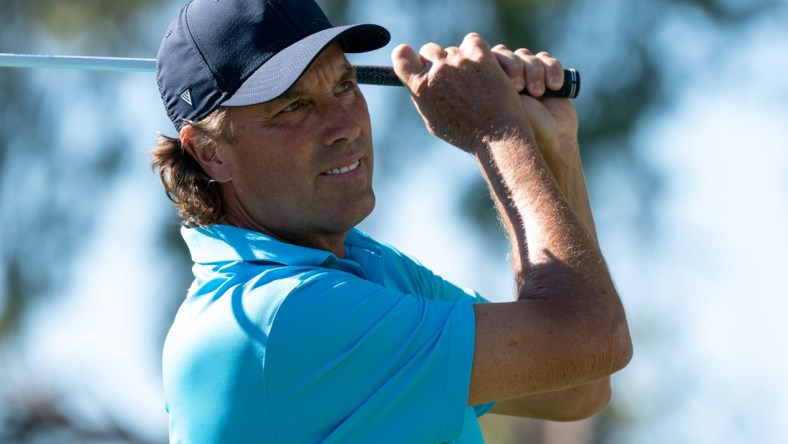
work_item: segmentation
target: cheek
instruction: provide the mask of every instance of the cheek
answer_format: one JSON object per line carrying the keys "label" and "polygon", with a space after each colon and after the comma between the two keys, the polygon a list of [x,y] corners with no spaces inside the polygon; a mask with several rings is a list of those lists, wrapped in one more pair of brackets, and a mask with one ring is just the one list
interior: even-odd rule
{"label": "cheek", "polygon": [[288,145],[281,145],[289,148],[284,150],[268,147],[259,147],[255,150],[251,150],[244,155],[237,158],[233,169],[235,186],[241,194],[247,194],[247,198],[269,200],[274,197],[281,196],[286,199],[291,199],[310,180],[307,176],[309,171],[305,161],[297,157],[297,150],[291,150]]}
{"label": "cheek", "polygon": [[298,162],[296,158],[297,154],[295,148],[303,136],[296,131],[274,130],[258,131],[248,131],[243,138],[239,138],[235,147],[236,153],[233,168],[245,177],[252,177],[259,176],[264,172],[266,176],[272,174],[281,174],[285,171],[291,171],[295,169]]}

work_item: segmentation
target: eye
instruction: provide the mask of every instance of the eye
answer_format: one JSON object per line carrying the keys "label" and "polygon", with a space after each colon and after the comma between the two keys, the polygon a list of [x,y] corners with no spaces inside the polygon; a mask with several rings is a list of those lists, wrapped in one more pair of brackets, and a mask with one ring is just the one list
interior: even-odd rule
{"label": "eye", "polygon": [[348,80],[341,82],[337,87],[337,91],[340,92],[345,92],[353,90],[355,90],[357,86],[357,84],[355,80]]}
{"label": "eye", "polygon": [[302,105],[302,101],[301,100],[297,100],[282,108],[281,113],[285,113],[292,112],[298,110],[301,106]]}

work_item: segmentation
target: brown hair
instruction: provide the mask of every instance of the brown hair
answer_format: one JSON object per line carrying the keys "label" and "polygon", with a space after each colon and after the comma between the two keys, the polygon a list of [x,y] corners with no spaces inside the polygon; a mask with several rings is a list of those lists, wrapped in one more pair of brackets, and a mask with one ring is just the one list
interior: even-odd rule
{"label": "brown hair", "polygon": [[[199,164],[183,147],[179,138],[157,133],[157,146],[151,150],[151,167],[159,176],[168,198],[173,202],[184,225],[188,227],[201,226],[219,223],[223,221],[222,201],[218,184],[207,175]],[[207,144],[232,140],[234,136],[234,129],[226,108],[220,107],[200,122],[186,122],[195,129],[196,135],[192,140],[198,150]]]}

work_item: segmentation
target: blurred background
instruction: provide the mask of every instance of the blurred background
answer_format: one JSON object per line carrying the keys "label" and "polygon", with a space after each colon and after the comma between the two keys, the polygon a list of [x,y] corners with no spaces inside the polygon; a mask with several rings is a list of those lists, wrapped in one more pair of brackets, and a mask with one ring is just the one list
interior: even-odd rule
{"label": "blurred background", "polygon": [[[584,422],[561,424],[486,415],[482,421],[488,443],[661,443],[788,443],[788,384],[786,258],[788,246],[788,50],[788,3],[780,0],[403,0],[395,1],[322,0],[334,23],[371,22],[387,26],[394,39],[384,50],[350,58],[357,64],[390,64],[389,52],[397,43],[456,45],[470,31],[479,31],[491,42],[548,51],[582,73],[582,91],[575,103],[580,116],[583,156],[601,244],[627,309],[635,345],[633,363],[614,377],[614,398],[607,410]],[[191,279],[189,258],[180,238],[175,213],[148,165],[156,131],[175,134],[160,105],[154,74],[0,68],[0,443],[164,443],[168,438],[161,383],[160,354],[166,331]],[[361,228],[413,255],[444,276],[497,300],[512,299],[507,250],[474,159],[428,136],[404,89],[365,86],[375,132],[377,209]],[[155,58],[162,34],[184,2],[153,0],[3,0],[0,15],[0,52]]]}

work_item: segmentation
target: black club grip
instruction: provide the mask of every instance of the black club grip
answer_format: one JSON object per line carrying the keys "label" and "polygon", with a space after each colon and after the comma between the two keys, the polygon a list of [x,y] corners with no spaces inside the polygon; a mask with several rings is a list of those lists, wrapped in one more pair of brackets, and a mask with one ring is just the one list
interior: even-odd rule
{"label": "black club grip", "polygon": [[[355,67],[359,83],[363,84],[389,86],[403,86],[400,80],[395,73],[393,67],[385,66],[357,65]],[[578,96],[580,89],[580,76],[577,70],[570,68],[564,70],[564,82],[562,86],[559,90],[547,90],[543,96],[551,97],[568,98],[572,99]]]}

